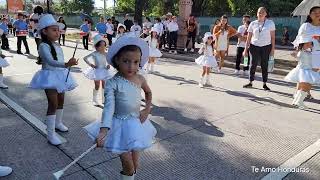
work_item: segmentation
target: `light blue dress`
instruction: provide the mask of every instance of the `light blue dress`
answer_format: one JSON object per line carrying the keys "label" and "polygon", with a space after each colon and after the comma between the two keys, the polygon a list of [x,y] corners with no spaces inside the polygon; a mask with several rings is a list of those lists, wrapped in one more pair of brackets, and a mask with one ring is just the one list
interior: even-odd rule
{"label": "light blue dress", "polygon": [[298,59],[298,65],[292,70],[291,70],[285,78],[286,81],[292,82],[296,83],[303,82],[311,84],[320,84],[320,73],[316,72],[312,70],[313,66],[312,60],[312,56],[313,56],[312,52],[303,51],[299,51],[297,55]]}
{"label": "light blue dress", "polygon": [[53,43],[53,45],[57,54],[57,60],[54,59],[51,53],[51,49],[49,45],[46,43],[41,43],[39,46],[39,55],[42,60],[42,69],[37,72],[36,73],[33,77],[30,84],[30,87],[36,89],[56,89],[58,93],[62,93],[66,91],[70,91],[74,89],[78,86],[71,74],[71,72],[70,72],[67,80],[68,69],[65,66],[63,50],[62,49],[57,43]]}
{"label": "light blue dress", "polygon": [[107,80],[105,90],[105,104],[101,121],[96,121],[84,127],[90,137],[94,140],[96,139],[99,133],[100,127],[105,127],[110,128],[107,134],[106,140],[103,147],[108,151],[118,154],[131,151],[140,151],[145,149],[151,147],[153,139],[157,131],[149,120],[147,120],[142,124],[139,118],[140,114],[141,92],[141,88],[132,82],[128,81],[117,73],[113,78]]}
{"label": "light blue dress", "polygon": [[93,58],[94,62],[93,64],[97,67],[95,68],[89,67],[83,71],[84,76],[91,80],[106,80],[112,78],[116,72],[116,71],[111,65],[109,69],[107,69],[107,65],[106,54],[102,54],[96,51],[94,52],[93,52],[83,58],[84,60],[88,65],[92,63],[90,63],[89,59]]}

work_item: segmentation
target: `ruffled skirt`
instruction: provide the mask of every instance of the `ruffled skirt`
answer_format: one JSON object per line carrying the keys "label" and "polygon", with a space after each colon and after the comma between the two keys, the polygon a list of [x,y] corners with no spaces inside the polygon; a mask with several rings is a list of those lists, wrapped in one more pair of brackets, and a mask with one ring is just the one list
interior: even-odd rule
{"label": "ruffled skirt", "polygon": [[[108,151],[113,153],[120,154],[125,152],[136,151],[141,151],[152,146],[153,139],[157,132],[151,122],[147,120],[143,123],[140,122],[140,119],[130,116],[129,118],[123,119],[113,117],[112,122],[112,126],[108,132],[104,144],[104,148]],[[88,134],[91,139],[95,141],[98,136],[100,129],[102,121],[98,120],[84,127]]]}
{"label": "ruffled skirt", "polygon": [[9,66],[9,64],[6,59],[0,57],[0,67],[5,67]]}
{"label": "ruffled skirt", "polygon": [[83,71],[84,76],[89,79],[92,80],[106,80],[112,78],[115,74],[116,72],[115,71],[111,69],[99,68],[95,69],[97,68],[88,67],[90,68],[87,68],[87,69]]}
{"label": "ruffled skirt", "polygon": [[203,55],[199,57],[194,61],[199,65],[201,66],[212,67],[217,67],[218,65],[214,56],[207,56]]}
{"label": "ruffled skirt", "polygon": [[70,71],[68,78],[66,83],[66,78],[68,73],[68,69],[54,70],[43,70],[43,69],[36,72],[31,81],[29,86],[32,88],[37,89],[55,89],[60,93],[61,93],[75,89],[78,85],[72,76]]}
{"label": "ruffled skirt", "polygon": [[318,72],[316,72],[310,69],[306,69],[294,68],[294,69],[290,71],[284,79],[287,81],[296,83],[303,82],[309,83],[312,84],[320,84],[320,73]]}
{"label": "ruffled skirt", "polygon": [[153,48],[149,47],[149,56],[152,57],[161,57],[162,55],[162,54],[159,49],[155,48]]}

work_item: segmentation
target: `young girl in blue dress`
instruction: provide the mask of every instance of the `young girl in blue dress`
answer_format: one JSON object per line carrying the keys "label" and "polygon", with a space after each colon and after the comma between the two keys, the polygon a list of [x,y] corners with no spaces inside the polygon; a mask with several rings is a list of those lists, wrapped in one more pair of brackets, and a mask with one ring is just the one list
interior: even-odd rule
{"label": "young girl in blue dress", "polygon": [[[139,165],[139,151],[151,147],[153,138],[156,134],[156,130],[148,119],[148,116],[151,110],[151,105],[152,95],[151,90],[143,76],[138,74],[138,69],[147,63],[149,51],[147,43],[140,38],[123,36],[116,41],[109,49],[107,57],[108,63],[110,64],[118,70],[117,74],[106,82],[105,93],[106,100],[102,116],[102,121],[97,121],[92,123],[85,127],[91,137],[96,140],[98,147],[103,147],[108,151],[113,153],[120,154],[120,158],[122,163],[122,170],[120,175],[122,180],[133,180]],[[145,92],[146,105],[145,108],[140,111],[141,89]]]}
{"label": "young girl in blue dress", "polygon": [[68,76],[68,70],[67,68],[78,64],[76,58],[71,58],[66,64],[64,61],[64,55],[62,49],[58,43],[56,43],[60,36],[60,32],[58,24],[55,20],[52,15],[48,14],[41,17],[39,21],[39,25],[38,30],[40,31],[41,35],[42,42],[39,46],[39,50],[38,51],[42,65],[42,69],[40,70],[34,75],[30,84],[30,87],[36,89],[44,89],[48,102],[47,117],[46,121],[47,129],[47,138],[49,142],[53,145],[60,145],[62,142],[55,133],[55,129],[64,132],[68,131],[68,129],[62,122],[63,112],[64,98],[64,94],[66,91],[70,91],[76,88],[77,84],[70,73]]}

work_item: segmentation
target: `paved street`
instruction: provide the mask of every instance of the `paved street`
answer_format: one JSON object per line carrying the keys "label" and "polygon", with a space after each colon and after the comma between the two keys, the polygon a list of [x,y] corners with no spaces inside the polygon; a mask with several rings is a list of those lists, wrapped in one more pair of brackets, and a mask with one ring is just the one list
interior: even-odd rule
{"label": "paved street", "polygon": [[[271,74],[269,81],[269,86],[273,91],[267,92],[262,89],[261,75],[259,73],[253,89],[243,89],[242,85],[248,82],[247,77],[233,75],[233,69],[225,68],[221,74],[212,74],[213,87],[208,87],[201,89],[197,86],[201,69],[192,62],[163,58],[157,62],[155,69],[157,73],[148,75],[148,80],[153,92],[153,109],[150,118],[158,132],[153,146],[141,154],[141,166],[135,179],[148,180],[218,180],[241,179],[246,180],[267,178],[269,173],[260,169],[267,168],[276,168],[282,165],[295,165],[299,168],[307,168],[309,173],[290,173],[283,179],[316,180],[320,178],[320,146],[318,141],[320,137],[320,88],[315,86],[312,92],[315,99],[307,101],[308,110],[301,110],[294,108],[290,105],[295,85],[284,81],[282,76]],[[102,109],[91,105],[93,82],[84,77],[80,70],[88,67],[81,58],[78,67],[72,69],[72,74],[76,79],[79,85],[75,90],[66,94],[64,120],[69,129],[68,133],[60,133],[68,142],[56,147],[48,144],[45,135],[20,114],[0,103],[0,164],[10,166],[15,170],[10,176],[0,179],[9,180],[19,179],[28,180],[34,180],[53,179],[52,173],[60,170],[92,145],[93,143],[87,136],[83,127],[101,117]],[[5,83],[9,86],[9,90],[0,90],[3,94],[24,109],[41,122],[45,121],[47,102],[44,92],[27,88],[34,73],[41,67],[35,63],[37,54],[34,39],[28,39],[32,55],[28,56],[12,53],[14,57],[7,60],[12,65],[4,69]],[[68,180],[88,180],[93,179],[104,180],[108,179],[113,180],[118,179],[121,169],[120,158],[101,149],[96,149],[67,171],[61,179]],[[67,47],[63,47],[66,59],[72,56],[74,43],[66,42]],[[90,53],[80,46],[75,57],[80,58]],[[15,51],[15,39],[10,39],[11,48]],[[260,170],[253,172],[253,166]],[[9,51],[4,51],[5,55],[10,55]]]}

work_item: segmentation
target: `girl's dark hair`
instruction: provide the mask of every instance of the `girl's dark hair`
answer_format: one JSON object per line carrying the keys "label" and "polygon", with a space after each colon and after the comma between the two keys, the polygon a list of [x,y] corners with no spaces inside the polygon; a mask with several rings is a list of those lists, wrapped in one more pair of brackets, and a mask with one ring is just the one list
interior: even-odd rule
{"label": "girl's dark hair", "polygon": [[[303,47],[305,43],[300,43],[298,47],[299,52],[301,50],[303,50]],[[313,43],[312,42],[312,44],[313,44]]]}
{"label": "girl's dark hair", "polygon": [[226,22],[224,29],[225,27],[225,30],[228,30],[228,19],[227,15],[223,15],[222,17],[221,15],[221,19],[226,19],[227,20],[227,24]]}
{"label": "girl's dark hair", "polygon": [[314,10],[319,9],[320,9],[320,6],[315,6],[311,8],[307,17],[306,21],[304,22],[308,23],[312,23],[312,20],[310,15]]}
{"label": "girl's dark hair", "polygon": [[38,15],[43,14],[44,11],[42,7],[40,6],[36,6],[33,10],[33,12],[36,14],[40,14]]}
{"label": "girl's dark hair", "polygon": [[[48,39],[47,35],[45,35],[42,31],[41,29],[41,37],[42,43],[45,43],[49,45],[50,47],[50,51],[52,55],[54,60],[58,60],[57,58],[57,54],[52,42]],[[42,60],[40,56],[39,56],[38,61],[40,65],[42,61]],[[45,29],[47,29],[46,27]]]}
{"label": "girl's dark hair", "polygon": [[[113,67],[119,71],[119,67],[116,62],[118,59],[124,52],[131,51],[131,52],[138,51],[142,54],[141,50],[138,46],[134,45],[129,45],[122,47],[111,60],[113,65],[115,66]],[[139,66],[140,67],[142,67],[140,63]]]}
{"label": "girl's dark hair", "polygon": [[100,41],[99,42],[95,44],[95,48],[96,48],[100,47],[103,42],[106,46],[107,45],[105,41],[102,40]]}
{"label": "girl's dark hair", "polygon": [[155,20],[158,20],[156,21],[161,22],[161,20],[159,17],[155,18]]}

